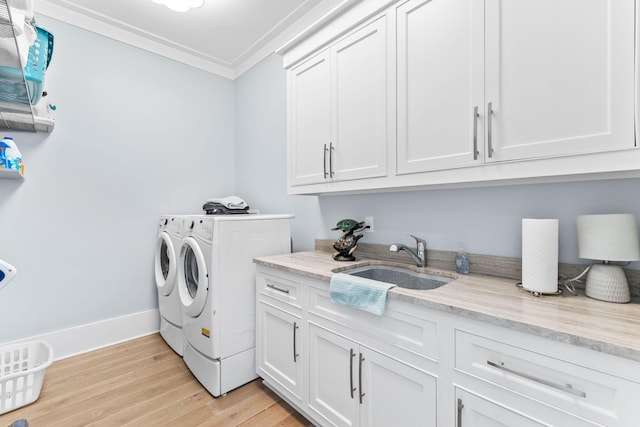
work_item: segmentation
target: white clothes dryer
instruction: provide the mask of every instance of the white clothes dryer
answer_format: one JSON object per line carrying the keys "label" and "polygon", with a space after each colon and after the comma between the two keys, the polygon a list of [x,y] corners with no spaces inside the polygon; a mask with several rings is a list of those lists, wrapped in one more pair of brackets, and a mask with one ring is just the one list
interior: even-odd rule
{"label": "white clothes dryer", "polygon": [[160,317],[160,334],[168,345],[182,357],[184,350],[184,337],[182,331],[182,310],[177,283],[178,257],[182,239],[183,218],[179,216],[163,215],[160,219],[158,236],[155,253],[155,279],[158,295],[158,302]]}
{"label": "white clothes dryer", "polygon": [[183,237],[178,264],[178,285],[183,312],[183,331],[185,338],[184,361],[193,374],[212,395],[217,397],[256,378],[255,357],[255,266],[252,260],[257,257],[291,252],[290,222],[294,215],[271,215],[233,214],[190,217],[184,221]]}

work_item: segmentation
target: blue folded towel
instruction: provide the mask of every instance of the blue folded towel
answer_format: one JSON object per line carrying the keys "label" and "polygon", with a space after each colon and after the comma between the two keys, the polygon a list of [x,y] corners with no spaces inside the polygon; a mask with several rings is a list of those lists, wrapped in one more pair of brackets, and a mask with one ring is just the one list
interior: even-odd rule
{"label": "blue folded towel", "polygon": [[332,302],[363,310],[378,315],[383,315],[386,305],[387,291],[396,285],[341,273],[337,273],[332,276],[330,280],[330,296]]}

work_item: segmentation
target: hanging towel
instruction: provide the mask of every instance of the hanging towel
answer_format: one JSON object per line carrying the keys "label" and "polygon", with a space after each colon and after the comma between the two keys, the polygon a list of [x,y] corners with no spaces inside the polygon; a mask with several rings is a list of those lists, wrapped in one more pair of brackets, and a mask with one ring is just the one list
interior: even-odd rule
{"label": "hanging towel", "polygon": [[247,208],[247,204],[244,200],[237,196],[226,196],[228,197],[210,199],[206,202],[216,203],[220,204],[229,209],[243,209]]}
{"label": "hanging towel", "polygon": [[341,273],[333,274],[330,280],[330,294],[332,302],[363,310],[380,316],[384,313],[386,305],[387,291],[397,285]]}

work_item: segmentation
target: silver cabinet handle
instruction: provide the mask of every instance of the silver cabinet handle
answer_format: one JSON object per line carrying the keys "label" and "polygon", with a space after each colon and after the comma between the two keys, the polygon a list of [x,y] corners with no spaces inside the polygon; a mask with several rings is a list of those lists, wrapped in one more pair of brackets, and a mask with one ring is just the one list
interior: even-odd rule
{"label": "silver cabinet handle", "polygon": [[573,388],[571,384],[564,385],[556,383],[537,377],[506,367],[501,363],[497,363],[487,360],[487,365],[494,367],[501,370],[526,379],[542,384],[555,389],[559,390],[581,397],[586,398],[586,393],[582,391]]}
{"label": "silver cabinet handle", "polygon": [[280,292],[284,293],[289,294],[289,290],[288,289],[284,289],[277,287],[276,286],[271,284],[266,284],[267,287]]}
{"label": "silver cabinet handle", "polygon": [[492,102],[487,103],[487,110],[486,115],[487,119],[488,139],[488,157],[491,158],[493,157],[492,134],[492,117],[493,111],[492,106]]}
{"label": "silver cabinet handle", "polygon": [[331,141],[329,151],[329,177],[333,177],[334,176],[333,161],[333,155],[335,148]]}
{"label": "silver cabinet handle", "polygon": [[352,400],[354,397],[354,392],[356,389],[353,384],[353,358],[355,357],[355,353],[352,348],[351,350],[350,348],[350,393]]}
{"label": "silver cabinet handle", "polygon": [[462,427],[462,411],[464,407],[464,405],[462,401],[462,399],[458,398],[457,401],[457,427]]}
{"label": "silver cabinet handle", "polygon": [[297,352],[296,345],[296,332],[299,327],[297,326],[297,322],[294,322],[293,325],[293,360],[295,364],[299,355]]}
{"label": "silver cabinet handle", "polygon": [[324,144],[323,157],[323,170],[324,178],[326,179],[328,175],[326,164],[327,164],[327,153],[328,151],[327,146],[328,145]]}
{"label": "silver cabinet handle", "polygon": [[478,148],[478,140],[477,136],[478,120],[479,115],[478,112],[478,105],[474,106],[473,115],[473,159],[477,161],[479,153]]}
{"label": "silver cabinet handle", "polygon": [[364,398],[365,394],[363,391],[362,384],[362,364],[365,359],[362,354],[363,353],[359,353],[359,403],[362,404],[363,402],[363,396]]}

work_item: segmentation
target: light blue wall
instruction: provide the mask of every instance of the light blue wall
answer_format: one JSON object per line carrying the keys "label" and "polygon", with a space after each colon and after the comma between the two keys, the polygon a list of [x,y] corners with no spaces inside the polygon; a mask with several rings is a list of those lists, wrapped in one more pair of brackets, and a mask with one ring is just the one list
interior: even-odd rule
{"label": "light blue wall", "polygon": [[630,212],[640,214],[640,180],[636,179],[531,185],[521,185],[466,189],[414,191],[346,196],[286,196],[286,79],[280,56],[273,55],[236,80],[236,128],[238,190],[250,200],[258,200],[263,209],[292,211],[297,215],[294,236],[295,247],[300,250],[313,248],[313,238],[338,238],[338,233],[329,229],[339,220],[348,217],[361,220],[366,216],[374,216],[375,233],[367,233],[361,241],[370,243],[413,242],[408,233],[416,234],[426,239],[430,248],[444,250],[457,250],[458,242],[462,243],[468,252],[513,257],[521,257],[521,218],[558,218],[560,222],[560,261],[570,263],[587,262],[578,259],[575,228],[575,216],[583,214]]}
{"label": "light blue wall", "polygon": [[314,238],[323,237],[325,224],[317,197],[287,196],[286,188],[286,76],[282,67],[282,58],[273,54],[236,80],[236,178],[238,195],[243,198],[253,207],[260,209],[260,213],[293,213],[296,217],[292,224],[293,247],[295,251],[313,249]]}
{"label": "light blue wall", "polygon": [[153,272],[153,259],[159,215],[169,213],[200,213],[203,200],[235,191],[234,144],[234,82],[45,17],[39,17],[38,22],[55,33],[56,43],[46,87],[58,109],[55,113],[56,127],[50,135],[2,131],[4,135],[14,135],[25,160],[26,178],[23,182],[0,180],[0,258],[17,266],[18,276],[0,294],[0,343],[78,325],[151,309],[157,306]]}
{"label": "light blue wall", "polygon": [[159,215],[169,213],[200,213],[204,199],[236,193],[265,213],[294,213],[293,234],[295,250],[311,250],[315,238],[338,238],[330,229],[340,218],[374,216],[376,230],[362,241],[371,243],[410,242],[407,233],[421,234],[433,249],[453,249],[461,241],[469,252],[520,257],[520,220],[524,217],[560,218],[560,260],[576,263],[575,216],[582,213],[640,212],[640,180],[628,180],[450,190],[419,191],[346,196],[287,196],[286,191],[286,80],[280,57],[273,54],[233,82],[42,16],[38,21],[55,32],[56,44],[53,62],[47,74],[47,88],[57,106],[55,131],[50,134],[3,132],[16,138],[26,162],[26,181],[0,181],[0,258],[14,264],[20,272],[14,281],[0,293],[0,343],[155,308],[157,304],[153,275],[153,256]]}
{"label": "light blue wall", "polygon": [[635,196],[640,188],[640,180],[595,181],[590,182],[504,186],[484,188],[419,191],[335,197],[322,197],[320,203],[325,218],[330,219],[329,225],[342,216],[361,218],[374,215],[375,233],[366,235],[363,241],[373,243],[386,243],[397,241],[408,243],[413,241],[407,234],[416,234],[426,239],[430,248],[443,250],[457,250],[459,241],[471,253],[513,257],[521,257],[521,218],[559,218],[559,262],[574,263],[583,263],[588,261],[578,259],[575,226],[576,215],[585,214],[629,212],[639,214],[640,202]]}

